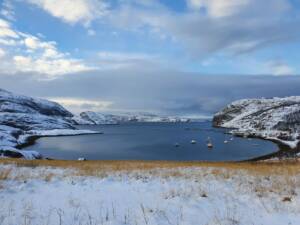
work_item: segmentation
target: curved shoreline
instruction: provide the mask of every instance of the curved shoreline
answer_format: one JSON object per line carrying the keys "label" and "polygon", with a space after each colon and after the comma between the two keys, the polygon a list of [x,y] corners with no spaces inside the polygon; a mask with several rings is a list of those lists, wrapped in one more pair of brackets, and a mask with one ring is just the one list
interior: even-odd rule
{"label": "curved shoreline", "polygon": [[97,132],[93,133],[87,133],[71,134],[66,134],[50,135],[33,135],[26,138],[25,142],[16,146],[17,149],[21,150],[26,147],[34,145],[38,139],[46,137],[58,137],[71,136],[75,136],[92,135],[96,135],[103,134],[103,132]]}
{"label": "curved shoreline", "polygon": [[[290,154],[291,150],[288,145],[285,145],[279,141],[266,139],[262,138],[263,137],[253,136],[249,135],[248,137],[251,138],[260,139],[266,141],[270,141],[274,143],[275,143],[278,148],[274,152],[259,156],[247,159],[241,160],[220,161],[195,160],[198,162],[248,162],[253,162],[270,159],[277,157],[279,158],[285,156],[286,156],[287,151]],[[20,151],[24,151],[22,149],[35,144],[36,142],[39,138],[48,137],[72,136],[82,135],[99,134],[103,134],[103,132],[98,132],[100,133],[91,133],[73,134],[65,135],[67,134],[55,135],[33,135],[26,138],[25,142],[17,146],[17,147]],[[241,135],[234,135],[238,137],[244,137]],[[53,159],[51,158],[45,157],[44,159]],[[222,133],[228,133],[223,131]],[[218,128],[223,128],[221,127],[215,127]],[[146,161],[148,160],[143,160]]]}
{"label": "curved shoreline", "polygon": [[[270,141],[274,143],[278,146],[278,151],[264,155],[245,160],[239,161],[242,162],[254,162],[258,161],[267,160],[275,158],[285,158],[283,157],[291,158],[289,157],[295,158],[295,155],[300,152],[300,142],[298,143],[296,148],[292,148],[287,144],[284,143],[279,140],[274,139],[264,138],[260,136],[254,135],[247,135],[247,138],[252,138],[259,139],[267,141]],[[247,133],[234,134],[230,132],[227,133],[238,137],[245,137],[242,135]],[[221,128],[226,129],[237,130],[237,128],[230,128],[219,126],[213,126],[216,128]]]}
{"label": "curved shoreline", "polygon": [[298,143],[297,147],[293,149],[279,141],[267,139],[257,137],[253,137],[260,139],[270,141],[276,144],[280,148],[276,152],[268,154],[262,156],[256,157],[246,160],[243,161],[248,162],[253,162],[257,161],[268,160],[276,158],[280,159],[283,158],[296,158],[296,154],[300,152],[300,143]]}

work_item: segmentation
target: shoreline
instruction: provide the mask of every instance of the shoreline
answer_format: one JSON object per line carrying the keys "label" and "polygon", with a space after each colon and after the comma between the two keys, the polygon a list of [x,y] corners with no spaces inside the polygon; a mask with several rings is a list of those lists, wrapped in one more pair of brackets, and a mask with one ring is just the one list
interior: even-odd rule
{"label": "shoreline", "polygon": [[[286,157],[291,158],[298,158],[294,156],[300,152],[300,141],[298,142],[296,147],[294,148],[293,148],[289,145],[283,141],[278,140],[280,139],[270,138],[266,138],[259,136],[251,134],[248,134],[247,137],[248,138],[258,139],[275,143],[278,147],[278,150],[275,152],[260,156],[251,158],[252,159],[244,160],[240,161],[243,162],[252,162],[265,160],[269,160],[278,158],[279,159]],[[213,127],[218,128],[229,129],[232,130],[224,133],[233,135],[233,136],[245,138],[244,135],[247,133],[243,133],[235,134],[231,132],[233,129],[234,130],[238,130],[238,128],[230,128],[221,126],[217,126],[213,125]]]}
{"label": "shoreline", "polygon": [[251,159],[244,161],[257,161],[277,159],[286,158],[284,157],[291,158],[297,158],[296,155],[296,154],[300,152],[300,143],[298,143],[296,148],[289,148],[291,147],[277,140],[271,139],[265,139],[261,137],[260,137],[255,136],[251,138],[255,138],[273,142],[274,143],[278,146],[278,151],[268,154],[261,156],[255,157]]}
{"label": "shoreline", "polygon": [[76,136],[91,135],[95,135],[104,134],[104,132],[97,132],[93,133],[86,133],[72,134],[48,135],[33,135],[26,138],[25,142],[16,146],[16,148],[22,151],[23,148],[34,145],[38,139],[42,138],[51,137],[57,137],[72,136]]}
{"label": "shoreline", "polygon": [[[255,157],[249,159],[233,161],[218,161],[196,160],[191,162],[198,162],[200,163],[205,162],[203,163],[210,162],[217,163],[221,162],[228,163],[251,162],[255,162],[267,160],[286,158],[296,158],[295,155],[300,152],[300,143],[298,143],[297,147],[293,149],[288,145],[287,144],[276,139],[272,139],[264,138],[260,136],[252,135],[248,135],[247,138],[261,139],[262,140],[266,141],[270,141],[276,144],[278,148],[277,151],[268,154]],[[23,143],[20,144],[16,146],[17,149],[21,151],[25,151],[23,149],[29,146],[30,146],[34,145],[39,138],[50,137],[70,136],[85,135],[92,135],[103,134],[103,132],[97,132],[93,133],[88,133],[68,134],[46,135],[34,135],[26,137],[26,138]],[[243,137],[243,135],[232,134],[231,132],[224,132],[232,135],[238,137]],[[216,128],[234,129],[236,128],[230,128],[219,126],[212,126]],[[56,159],[45,157],[44,160],[58,160],[60,159]],[[170,162],[184,162],[186,161],[182,161],[170,160]],[[148,162],[153,160],[143,160],[144,162]],[[88,160],[91,161],[102,161],[100,160]],[[129,161],[127,160],[117,160],[120,161]],[[112,161],[110,160],[104,160],[107,161]],[[131,161],[136,161],[134,160],[128,160]],[[72,160],[67,160],[70,161],[74,161]],[[160,161],[164,161],[166,160],[162,160]]]}

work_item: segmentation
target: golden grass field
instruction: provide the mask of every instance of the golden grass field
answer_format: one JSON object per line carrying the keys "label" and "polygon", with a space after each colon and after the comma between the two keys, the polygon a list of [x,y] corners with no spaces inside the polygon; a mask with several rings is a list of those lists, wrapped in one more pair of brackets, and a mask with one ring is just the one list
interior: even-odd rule
{"label": "golden grass field", "polygon": [[137,170],[141,171],[145,170],[187,168],[191,167],[195,168],[214,168],[215,173],[221,172],[224,173],[224,169],[229,172],[240,171],[242,170],[253,175],[271,175],[269,174],[278,175],[296,175],[300,173],[300,162],[296,160],[273,161],[259,162],[188,162],[166,161],[101,161],[97,160],[93,161],[82,161],[60,160],[34,160],[12,159],[0,159],[0,164],[15,164],[16,166],[33,167],[45,167],[66,168],[75,169],[81,173],[81,175],[96,175],[100,172],[132,171]]}

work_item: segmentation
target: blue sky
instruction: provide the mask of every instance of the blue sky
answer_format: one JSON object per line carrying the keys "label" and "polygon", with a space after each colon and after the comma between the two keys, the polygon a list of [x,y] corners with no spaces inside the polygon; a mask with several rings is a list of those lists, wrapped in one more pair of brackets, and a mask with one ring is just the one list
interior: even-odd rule
{"label": "blue sky", "polygon": [[[49,84],[58,79],[73,79],[80,74],[86,73],[90,76],[100,76],[99,74],[112,74],[127,71],[140,74],[141,79],[152,73],[164,74],[171,73],[180,73],[184,76],[194,77],[190,74],[217,76],[254,76],[287,77],[300,75],[300,2],[296,0],[191,0],[112,0],[0,0],[0,75],[0,81],[6,79],[6,76],[21,76],[34,82],[45,82]],[[69,94],[62,96],[56,96],[47,91],[47,93],[35,92],[37,96],[45,97],[62,98],[61,103],[91,101],[95,104],[99,102],[110,103],[118,108],[113,98],[98,96],[95,100],[91,97],[80,100]],[[123,80],[131,80],[124,75]],[[143,107],[133,106],[139,109]]]}

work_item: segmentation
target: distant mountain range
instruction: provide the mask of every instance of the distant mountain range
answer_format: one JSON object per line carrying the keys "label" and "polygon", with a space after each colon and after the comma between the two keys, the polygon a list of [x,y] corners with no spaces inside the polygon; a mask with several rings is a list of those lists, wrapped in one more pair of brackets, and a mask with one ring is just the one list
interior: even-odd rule
{"label": "distant mountain range", "polygon": [[186,118],[182,117],[162,116],[157,115],[149,113],[129,113],[127,112],[111,114],[112,113],[106,113],[87,111],[88,112],[83,112],[78,116],[73,117],[73,119],[76,123],[81,125],[88,124],[94,125],[109,124],[116,124],[128,122],[188,122],[196,120],[194,119]]}

